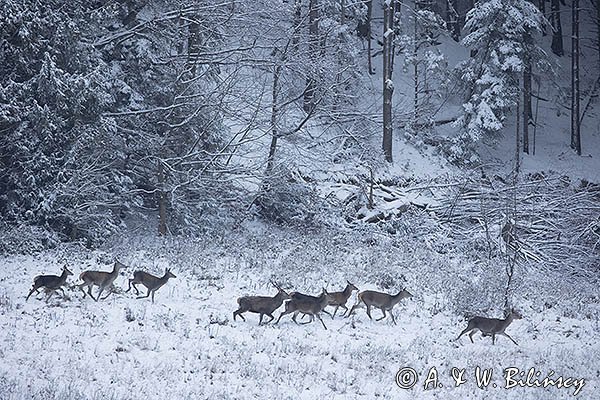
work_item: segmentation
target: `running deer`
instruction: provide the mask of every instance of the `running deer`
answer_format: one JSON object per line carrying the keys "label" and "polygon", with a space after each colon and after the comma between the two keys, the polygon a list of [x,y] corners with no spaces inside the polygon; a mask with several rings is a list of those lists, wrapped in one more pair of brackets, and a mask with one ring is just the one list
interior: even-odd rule
{"label": "running deer", "polygon": [[[334,306],[335,308],[332,316],[332,320],[334,318],[339,308],[342,307],[345,314],[348,310],[346,304],[351,295],[354,290],[359,290],[357,287],[348,281],[347,280],[347,284],[344,290],[340,292],[329,292],[330,300],[327,306]],[[322,311],[326,312],[325,310]]]}
{"label": "running deer", "polygon": [[[99,300],[102,293],[106,288],[110,288],[117,277],[120,269],[129,267],[116,260],[112,272],[96,271],[85,271],[80,274],[80,279],[84,283],[77,285],[84,294],[84,299],[86,294],[83,288],[87,286],[88,289],[87,294],[96,301]],[[99,291],[96,298],[92,295],[92,286],[99,286]],[[102,299],[102,300],[106,299],[110,295],[111,291]]]}
{"label": "running deer", "polygon": [[393,307],[403,299],[413,297],[407,290],[403,289],[395,295],[391,295],[371,290],[364,291],[358,294],[358,301],[352,308],[348,314],[347,317],[351,316],[356,308],[358,308],[362,301],[366,306],[366,312],[370,319],[372,319],[371,314],[371,307],[379,308],[383,313],[382,317],[375,320],[380,321],[386,317],[386,310],[390,313],[393,323],[396,324],[395,318],[392,312]]}
{"label": "running deer", "polygon": [[46,289],[49,293],[46,298],[46,302],[51,297],[55,290],[60,290],[64,298],[65,294],[61,286],[65,285],[68,276],[73,274],[65,265],[62,269],[62,273],[60,276],[54,275],[39,275],[34,278],[33,286],[26,298],[26,302],[33,292],[40,293],[37,291],[41,288]]}
{"label": "running deer", "polygon": [[505,329],[511,324],[514,319],[522,319],[522,315],[517,311],[512,308],[505,319],[498,319],[482,317],[477,316],[469,320],[467,328],[464,329],[457,338],[456,341],[464,334],[470,331],[469,336],[472,343],[474,343],[472,336],[478,331],[482,332],[482,336],[492,336],[492,344],[495,344],[495,336],[500,335],[505,336],[518,346],[517,342],[505,333]]}
{"label": "running deer", "polygon": [[278,324],[282,316],[293,313],[292,320],[297,324],[296,317],[300,312],[311,316],[310,321],[301,324],[307,324],[313,321],[316,316],[321,322],[324,328],[327,329],[320,315],[321,311],[326,307],[331,298],[325,289],[323,289],[322,293],[319,297],[315,298],[312,296],[306,296],[293,298],[285,303],[285,311],[282,312],[275,324]]}
{"label": "running deer", "polygon": [[136,295],[139,295],[139,291],[136,286],[137,284],[141,284],[146,287],[148,291],[146,296],[138,296],[137,299],[146,298],[150,296],[154,304],[154,293],[160,288],[168,282],[169,278],[176,278],[175,274],[172,274],[169,268],[166,268],[163,277],[157,277],[143,271],[135,271],[133,279],[129,279],[129,286],[126,292],[129,292],[133,286],[134,290],[136,291]]}
{"label": "running deer", "polygon": [[259,322],[259,326],[262,325],[263,316],[266,315],[271,319],[264,324],[271,322],[275,317],[271,314],[282,305],[283,301],[289,299],[290,295],[286,292],[278,285],[271,281],[270,283],[278,289],[278,293],[274,297],[260,296],[246,296],[238,298],[237,302],[239,306],[238,310],[234,311],[233,316],[234,322],[238,315],[245,321],[245,317],[241,314],[248,312],[256,313],[260,314]]}
{"label": "running deer", "polygon": [[[304,300],[309,301],[318,301],[320,296],[315,296],[309,295],[299,292],[291,292],[290,295],[290,299],[300,301]],[[332,314],[327,311],[327,310],[324,309],[321,311],[327,314],[333,318]],[[307,314],[303,313],[302,318],[303,319]]]}

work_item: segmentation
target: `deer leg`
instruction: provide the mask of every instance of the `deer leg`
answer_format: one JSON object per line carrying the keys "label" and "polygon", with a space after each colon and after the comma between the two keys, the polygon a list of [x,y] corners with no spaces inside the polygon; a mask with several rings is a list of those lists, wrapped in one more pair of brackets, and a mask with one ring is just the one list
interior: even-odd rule
{"label": "deer leg", "polygon": [[310,320],[306,322],[300,323],[301,325],[308,324],[314,321],[314,315],[312,314],[310,314]]}
{"label": "deer leg", "polygon": [[383,313],[382,317],[381,317],[375,320],[378,321],[379,321],[385,318],[386,317],[386,313],[384,308],[381,308],[382,313]]}
{"label": "deer leg", "polygon": [[[151,292],[151,291],[149,288],[148,291],[146,295],[144,296],[138,296],[137,299],[146,298],[150,296]],[[262,317],[262,314],[261,315]]]}
{"label": "deer leg", "polygon": [[323,326],[325,329],[326,331],[327,329],[327,328],[324,323],[324,322],[321,317],[319,312],[318,314],[317,312],[316,316],[321,322]]}
{"label": "deer leg", "polygon": [[88,293],[91,298],[95,301],[97,302],[98,300],[96,297],[95,299],[92,293],[92,289],[93,285],[88,285]]}
{"label": "deer leg", "polygon": [[492,333],[492,343],[494,346],[495,342],[495,333]]}
{"label": "deer leg", "polygon": [[267,313],[269,314],[265,314],[271,318],[269,320],[264,323],[267,324],[273,321],[274,320],[274,316],[270,313]]}
{"label": "deer leg", "polygon": [[[110,294],[112,294],[114,286],[113,288],[112,284],[111,286],[108,290],[108,291],[107,295],[103,298],[101,299],[104,300],[108,297],[109,297]],[[99,293],[98,298],[100,298],[100,294]]]}
{"label": "deer leg", "polygon": [[472,329],[470,333],[469,332],[469,337],[472,343],[474,343],[473,339],[473,335],[477,332],[477,329]]}
{"label": "deer leg", "polygon": [[289,312],[284,311],[282,312],[281,313],[279,317],[275,323],[276,324],[278,324],[282,316],[283,316],[289,313]]}
{"label": "deer leg", "polygon": [[27,301],[33,292],[35,291],[37,292],[38,287],[37,289],[34,285],[34,288],[33,286],[26,298],[26,302]]}
{"label": "deer leg", "polygon": [[370,312],[371,308],[371,306],[369,305],[367,305],[366,310],[366,312],[369,318],[372,320],[372,317]]}
{"label": "deer leg", "polygon": [[152,293],[151,295],[152,303],[154,303],[154,299],[155,291],[154,289],[151,293]]}
{"label": "deer leg", "polygon": [[389,313],[392,319],[393,324],[396,325],[397,325],[394,315],[392,311],[393,310],[389,310]]}
{"label": "deer leg", "polygon": [[66,295],[62,287],[59,287],[55,290],[60,290],[63,297],[63,299]]}
{"label": "deer leg", "polygon": [[347,312],[346,318],[350,317],[359,306],[360,308],[360,301],[353,305],[353,306],[348,313]]}
{"label": "deer leg", "polygon": [[332,318],[333,320],[335,316],[340,306],[341,305],[336,305],[332,316]]}
{"label": "deer leg", "polygon": [[131,290],[132,286],[136,292],[136,295],[140,294],[139,293],[139,291],[135,285],[137,284],[135,278],[133,278],[128,280],[129,283],[128,288],[125,292],[129,292]]}
{"label": "deer leg", "polygon": [[[299,311],[295,311],[292,317],[292,319],[295,323],[299,324],[296,319],[299,313]],[[305,316],[306,316],[306,314],[302,315]]]}
{"label": "deer leg", "polygon": [[516,345],[518,346],[518,344],[514,339],[504,332],[500,332],[502,333],[498,333],[500,334],[507,337],[508,338]]}
{"label": "deer leg", "polygon": [[464,329],[455,340],[461,339],[460,338],[460,337],[469,331],[469,327],[468,327]]}
{"label": "deer leg", "polygon": [[84,298],[86,297],[86,293],[84,289],[83,290],[83,286],[85,286],[85,283],[81,284],[76,286],[83,292],[84,296]]}
{"label": "deer leg", "polygon": [[45,300],[46,304],[50,298],[54,293],[54,290],[48,290],[48,294]]}
{"label": "deer leg", "polygon": [[332,317],[333,320],[333,315],[329,312],[327,310],[324,309],[320,311],[326,314],[327,314]]}
{"label": "deer leg", "polygon": [[[348,309],[345,305],[341,304],[341,305],[338,306],[341,307],[345,310],[344,311],[342,315],[346,314],[348,310]],[[334,315],[335,317],[335,313],[334,311]],[[337,309],[336,310],[337,312]]]}
{"label": "deer leg", "polygon": [[104,286],[100,285],[100,289],[97,295],[97,301],[100,300],[101,300],[101,295],[103,292],[105,288]]}
{"label": "deer leg", "polygon": [[244,322],[245,320],[246,322],[245,318],[242,313],[244,312],[242,308],[238,309],[239,310],[234,311],[233,316],[234,321],[236,320],[236,316],[240,316]]}

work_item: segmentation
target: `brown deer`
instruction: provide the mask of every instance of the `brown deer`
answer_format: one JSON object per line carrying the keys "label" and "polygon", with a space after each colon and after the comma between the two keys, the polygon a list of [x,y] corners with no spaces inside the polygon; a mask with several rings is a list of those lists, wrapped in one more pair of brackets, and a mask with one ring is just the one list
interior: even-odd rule
{"label": "brown deer", "polygon": [[[321,295],[317,296],[309,295],[299,292],[291,292],[290,295],[290,299],[292,300],[296,300],[300,301],[304,300],[311,301],[318,301],[320,296]],[[321,312],[325,313],[333,318],[333,315],[326,310],[324,308]],[[302,317],[300,318],[304,319],[304,318],[307,314],[303,313]]]}
{"label": "brown deer", "polygon": [[260,314],[259,321],[259,326],[262,325],[263,316],[266,315],[271,319],[264,324],[271,322],[275,317],[271,314],[282,305],[283,301],[289,299],[291,296],[275,283],[271,281],[271,283],[278,289],[278,293],[274,297],[260,296],[246,296],[238,298],[237,302],[239,306],[238,310],[233,312],[233,316],[234,322],[238,315],[245,321],[245,317],[241,314],[248,312],[256,313]]}
{"label": "brown deer", "polygon": [[482,336],[492,336],[492,344],[495,344],[495,335],[500,335],[505,336],[511,340],[517,346],[517,342],[505,333],[505,329],[511,324],[514,319],[522,319],[522,315],[517,311],[512,308],[505,319],[498,319],[482,317],[477,316],[469,320],[467,328],[464,329],[457,338],[456,341],[464,334],[470,331],[469,336],[472,343],[474,343],[472,336],[478,331],[482,332]]}
{"label": "brown deer", "polygon": [[339,308],[342,307],[344,310],[344,315],[348,310],[346,304],[351,295],[354,290],[359,290],[357,287],[348,281],[347,280],[347,284],[344,290],[340,292],[329,292],[330,298],[330,302],[329,300],[328,306],[334,306],[335,308],[332,316],[331,314],[332,319],[334,318]]}
{"label": "brown deer", "polygon": [[285,303],[285,311],[282,312],[275,324],[278,324],[282,316],[293,313],[292,320],[297,324],[296,318],[299,313],[303,313],[308,315],[311,317],[310,321],[301,324],[307,324],[313,321],[317,317],[321,322],[324,328],[327,329],[320,315],[321,311],[326,307],[331,298],[325,289],[323,289],[322,293],[319,297],[315,298],[312,296],[306,296],[293,298]]}
{"label": "brown deer", "polygon": [[[84,299],[86,294],[83,288],[87,286],[88,289],[87,294],[96,301],[99,300],[102,293],[106,288],[110,288],[117,277],[120,269],[129,267],[116,260],[112,272],[96,271],[85,271],[80,274],[80,279],[84,283],[77,285],[84,294]],[[92,295],[92,286],[99,286],[99,291],[96,298]],[[106,299],[110,295],[111,291],[102,299],[102,300]]]}
{"label": "brown deer", "polygon": [[62,269],[62,273],[60,276],[54,275],[39,275],[34,278],[33,286],[26,298],[26,302],[33,292],[39,293],[39,288],[44,288],[49,293],[46,298],[46,302],[51,297],[55,290],[60,290],[64,298],[65,294],[61,286],[65,285],[68,276],[73,274],[65,265]]}
{"label": "brown deer", "polygon": [[352,315],[355,309],[359,307],[362,301],[366,306],[366,312],[370,319],[372,319],[371,312],[371,307],[379,308],[383,313],[382,317],[375,320],[380,321],[386,317],[386,311],[389,311],[394,324],[396,324],[395,318],[392,312],[393,307],[403,299],[413,297],[411,293],[403,289],[395,295],[390,295],[388,294],[370,290],[364,291],[358,294],[358,301],[352,308],[346,317],[348,317]]}
{"label": "brown deer", "polygon": [[136,295],[139,295],[139,291],[136,286],[137,284],[141,284],[146,287],[148,291],[146,296],[138,296],[137,299],[146,298],[150,296],[154,304],[154,293],[160,288],[168,282],[169,278],[176,278],[175,274],[172,274],[169,268],[166,268],[163,276],[159,277],[155,276],[143,271],[135,271],[133,279],[129,279],[129,286],[126,292],[129,292],[133,286],[134,290],[136,291]]}

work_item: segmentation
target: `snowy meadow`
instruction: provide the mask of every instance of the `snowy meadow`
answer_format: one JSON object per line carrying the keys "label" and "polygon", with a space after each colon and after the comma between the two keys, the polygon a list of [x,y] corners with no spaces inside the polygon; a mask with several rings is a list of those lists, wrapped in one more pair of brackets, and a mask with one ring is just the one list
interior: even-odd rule
{"label": "snowy meadow", "polygon": [[[3,399],[62,399],[233,398],[313,399],[317,398],[448,399],[564,399],[573,398],[577,387],[530,387],[534,381],[506,389],[504,369],[514,367],[527,374],[532,367],[539,381],[548,376],[576,379],[580,386],[576,398],[597,399],[600,381],[600,298],[586,295],[585,282],[578,288],[532,271],[520,271],[513,302],[523,315],[506,329],[518,346],[500,335],[493,346],[490,338],[476,334],[472,345],[467,336],[454,340],[466,325],[464,309],[482,308],[483,315],[502,318],[500,309],[485,306],[498,283],[488,279],[490,264],[476,264],[449,254],[440,254],[418,245],[416,238],[392,238],[372,233],[299,233],[256,226],[212,240],[137,238],[114,242],[110,250],[89,251],[72,246],[28,256],[3,257],[0,280],[0,391]],[[270,279],[287,289],[317,294],[321,289],[342,290],[347,278],[362,290],[374,289],[392,293],[406,287],[415,297],[402,301],[394,310],[398,322],[369,320],[363,307],[349,318],[323,316],[327,331],[317,322],[297,326],[285,315],[279,324],[258,325],[258,314],[245,313],[247,322],[231,320],[237,297],[248,294],[275,295]],[[116,279],[114,293],[96,303],[73,286],[80,272],[89,269],[110,270],[115,257],[130,267]],[[156,293],[156,303],[124,292],[134,269],[144,269],[159,275],[168,267],[177,275]],[[34,275],[58,272],[64,261],[72,271],[65,297],[55,293],[46,304],[43,292],[25,302]],[[409,367],[419,375],[413,389],[401,389],[396,382],[397,372]],[[477,387],[476,367],[494,371],[488,387]],[[464,382],[455,387],[461,369]],[[347,304],[355,304],[356,291]],[[412,380],[410,373],[398,379]]]}

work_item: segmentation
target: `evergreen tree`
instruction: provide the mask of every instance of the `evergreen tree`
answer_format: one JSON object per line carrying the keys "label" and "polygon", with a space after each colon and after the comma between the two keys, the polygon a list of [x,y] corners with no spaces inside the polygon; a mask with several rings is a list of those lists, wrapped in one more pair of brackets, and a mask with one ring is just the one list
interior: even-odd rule
{"label": "evergreen tree", "polygon": [[479,140],[482,136],[500,131],[503,127],[507,113],[515,104],[520,92],[520,78],[529,62],[540,69],[547,69],[548,65],[545,54],[534,39],[536,34],[542,31],[542,15],[533,4],[525,0],[485,0],[477,3],[467,16],[466,28],[469,32],[461,42],[471,49],[472,57],[460,65],[461,78],[469,85],[469,96],[464,105],[464,114],[460,121],[465,129],[461,139],[468,142]]}

